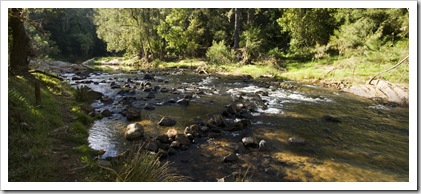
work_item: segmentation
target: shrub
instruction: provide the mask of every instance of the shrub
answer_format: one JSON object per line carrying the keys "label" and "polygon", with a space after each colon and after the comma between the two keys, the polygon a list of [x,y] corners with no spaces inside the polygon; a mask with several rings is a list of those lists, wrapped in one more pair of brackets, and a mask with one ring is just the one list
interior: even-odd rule
{"label": "shrub", "polygon": [[206,53],[206,55],[208,59],[210,64],[214,64],[219,65],[225,64],[232,63],[235,55],[233,50],[230,49],[225,46],[225,42],[223,41],[218,41],[220,42],[213,41],[213,43],[211,47],[209,47]]}

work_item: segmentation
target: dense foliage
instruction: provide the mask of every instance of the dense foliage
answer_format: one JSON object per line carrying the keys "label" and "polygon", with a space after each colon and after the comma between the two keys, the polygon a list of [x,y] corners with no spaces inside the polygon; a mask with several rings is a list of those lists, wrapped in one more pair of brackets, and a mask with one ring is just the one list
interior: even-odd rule
{"label": "dense foliage", "polygon": [[[209,56],[225,55],[228,51],[220,46],[222,42],[228,50],[233,50],[235,57],[226,61],[242,64],[252,64],[256,61],[272,58],[317,59],[333,56],[362,56],[369,51],[378,50],[383,46],[393,46],[395,42],[408,39],[409,22],[408,9],[354,9],[314,8],[298,9],[294,8],[266,9],[258,8],[236,9],[217,9],[207,8],[187,9],[147,8],[107,9],[79,9],[23,9],[26,32],[30,35],[33,53],[40,58],[46,57],[71,61],[80,61],[97,56],[102,56],[111,54],[124,55],[128,57],[137,56],[147,63],[157,60],[164,61],[173,59],[194,58],[206,58],[214,63],[214,59]],[[10,34],[9,49],[14,41]],[[13,35],[13,25],[8,29]],[[10,10],[9,19],[13,18]],[[217,43],[221,49],[216,49]]]}

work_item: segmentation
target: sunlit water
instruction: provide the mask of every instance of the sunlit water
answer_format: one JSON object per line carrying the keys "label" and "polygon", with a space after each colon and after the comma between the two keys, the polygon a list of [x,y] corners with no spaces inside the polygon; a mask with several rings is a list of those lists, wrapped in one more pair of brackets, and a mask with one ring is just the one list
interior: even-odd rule
{"label": "sunlit water", "polygon": [[[231,103],[237,95],[260,96],[267,108],[259,108],[253,113],[252,128],[245,132],[225,132],[218,138],[202,139],[188,150],[168,158],[180,172],[192,177],[192,181],[214,181],[218,178],[230,175],[233,171],[246,171],[253,181],[409,181],[409,167],[409,115],[407,107],[390,107],[378,104],[370,100],[334,90],[308,85],[300,85],[295,89],[289,90],[276,87],[263,87],[255,81],[244,81],[240,78],[191,74],[174,73],[165,74],[157,73],[155,81],[151,81],[152,87],[158,85],[170,89],[174,88],[175,93],[155,93],[155,98],[145,101],[146,92],[138,89],[132,94],[117,94],[122,89],[110,89],[110,83],[115,82],[123,87],[129,77],[133,82],[128,85],[133,86],[143,81],[144,73],[126,74],[93,74],[87,78],[97,83],[83,84],[112,98],[114,102],[108,105],[97,101],[91,105],[99,111],[109,109],[114,116],[95,121],[90,130],[89,143],[92,148],[106,150],[104,157],[114,157],[131,143],[124,139],[122,131],[129,122],[119,112],[128,106],[120,103],[125,96],[134,97],[132,106],[141,108],[147,103],[154,104],[156,109],[150,111],[142,109],[142,123],[145,127],[146,135],[152,137],[166,132],[169,128],[156,125],[163,116],[170,116],[178,122],[174,128],[181,132],[197,118],[206,118],[222,112],[227,104]],[[274,148],[267,152],[252,151],[248,154],[238,155],[241,161],[235,164],[221,163],[222,158],[233,152],[232,145],[241,141],[241,137],[252,134],[258,139],[263,139]],[[202,91],[201,95],[194,95],[187,107],[177,104],[161,105],[170,99],[179,100],[186,94],[193,94]],[[287,142],[290,137],[297,137],[306,139],[306,145],[292,145]],[[325,115],[330,115],[340,119],[340,123],[328,122],[321,119]],[[255,95],[259,91],[266,91],[267,95]],[[189,162],[184,162],[183,157],[189,158]]]}

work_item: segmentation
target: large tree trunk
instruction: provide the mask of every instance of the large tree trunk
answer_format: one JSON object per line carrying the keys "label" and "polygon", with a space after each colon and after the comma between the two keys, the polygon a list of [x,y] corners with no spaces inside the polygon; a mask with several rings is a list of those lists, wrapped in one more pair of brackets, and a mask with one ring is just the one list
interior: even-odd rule
{"label": "large tree trunk", "polygon": [[9,27],[11,28],[13,41],[11,50],[10,55],[10,69],[11,73],[20,75],[28,72],[28,63],[29,65],[28,55],[30,51],[30,39],[26,32],[24,25],[24,19],[22,15],[22,8],[10,8],[9,11]]}
{"label": "large tree trunk", "polygon": [[235,18],[234,25],[234,50],[237,50],[239,47],[239,12],[237,8],[235,8],[234,11]]}

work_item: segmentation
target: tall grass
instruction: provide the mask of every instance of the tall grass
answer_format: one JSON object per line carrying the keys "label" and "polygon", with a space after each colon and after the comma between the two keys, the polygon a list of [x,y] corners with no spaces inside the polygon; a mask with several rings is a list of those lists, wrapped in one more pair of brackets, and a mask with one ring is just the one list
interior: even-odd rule
{"label": "tall grass", "polygon": [[176,182],[183,181],[187,180],[186,177],[176,174],[173,169],[170,168],[170,164],[167,162],[161,162],[157,155],[153,155],[145,151],[141,148],[130,152],[123,163],[113,166],[113,168],[107,167],[101,167],[111,172],[115,177],[115,182]]}

